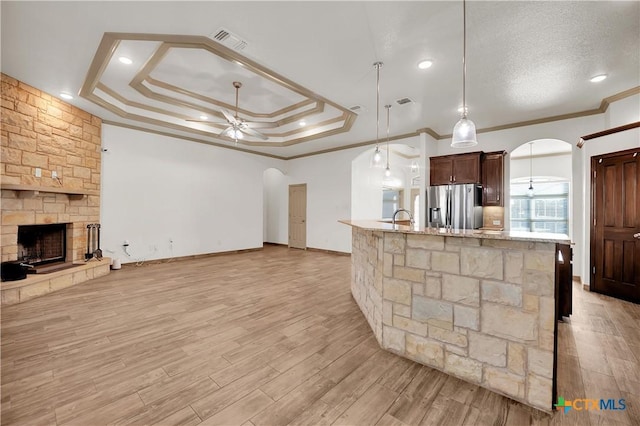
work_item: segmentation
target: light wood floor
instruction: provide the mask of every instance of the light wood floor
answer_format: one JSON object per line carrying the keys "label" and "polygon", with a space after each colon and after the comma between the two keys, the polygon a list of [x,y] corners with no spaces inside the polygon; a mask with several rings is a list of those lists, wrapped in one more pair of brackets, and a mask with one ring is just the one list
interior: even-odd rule
{"label": "light wood floor", "polygon": [[381,350],[349,293],[350,257],[269,246],[262,251],[122,269],[102,278],[2,310],[2,424],[101,425],[105,424],[222,425],[346,424],[359,425],[477,424],[482,425],[572,424],[579,425],[640,424],[640,306],[576,290],[572,322],[560,324],[559,394],[567,399],[582,397],[626,399],[626,412],[571,412],[546,415],[498,395]]}

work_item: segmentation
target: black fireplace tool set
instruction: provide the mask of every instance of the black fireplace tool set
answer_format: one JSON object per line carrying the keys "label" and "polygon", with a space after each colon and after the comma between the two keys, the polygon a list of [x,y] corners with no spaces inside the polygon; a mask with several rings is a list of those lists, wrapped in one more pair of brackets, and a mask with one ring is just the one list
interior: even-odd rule
{"label": "black fireplace tool set", "polygon": [[87,224],[87,251],[85,255],[85,260],[89,260],[95,258],[101,260],[103,256],[102,251],[100,248],[100,224]]}

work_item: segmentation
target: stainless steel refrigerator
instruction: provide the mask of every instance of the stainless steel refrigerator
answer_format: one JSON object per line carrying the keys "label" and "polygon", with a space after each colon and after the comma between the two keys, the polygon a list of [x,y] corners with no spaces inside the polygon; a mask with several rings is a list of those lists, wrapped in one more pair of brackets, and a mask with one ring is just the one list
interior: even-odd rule
{"label": "stainless steel refrigerator", "polygon": [[430,186],[427,190],[427,216],[426,221],[429,227],[459,229],[476,229],[482,227],[483,223],[482,208],[482,186],[475,184],[450,184],[452,185]]}

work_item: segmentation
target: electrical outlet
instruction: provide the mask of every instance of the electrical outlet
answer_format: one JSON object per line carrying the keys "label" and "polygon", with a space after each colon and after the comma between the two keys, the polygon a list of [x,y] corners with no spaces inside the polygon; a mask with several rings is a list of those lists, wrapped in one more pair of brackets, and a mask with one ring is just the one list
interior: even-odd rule
{"label": "electrical outlet", "polygon": [[42,172],[41,168],[35,168],[35,177],[41,178],[40,177],[42,176]]}
{"label": "electrical outlet", "polygon": [[501,225],[501,221],[499,220],[493,220],[493,225]]}

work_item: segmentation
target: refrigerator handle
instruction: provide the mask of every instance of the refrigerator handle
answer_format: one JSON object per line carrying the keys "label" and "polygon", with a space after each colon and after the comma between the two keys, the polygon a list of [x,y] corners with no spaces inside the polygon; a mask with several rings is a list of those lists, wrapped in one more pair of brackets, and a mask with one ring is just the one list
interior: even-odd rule
{"label": "refrigerator handle", "polygon": [[447,204],[447,207],[446,212],[447,210],[445,227],[446,228],[450,229],[452,225],[452,188],[448,187],[447,190],[446,194],[447,194],[446,200]]}

